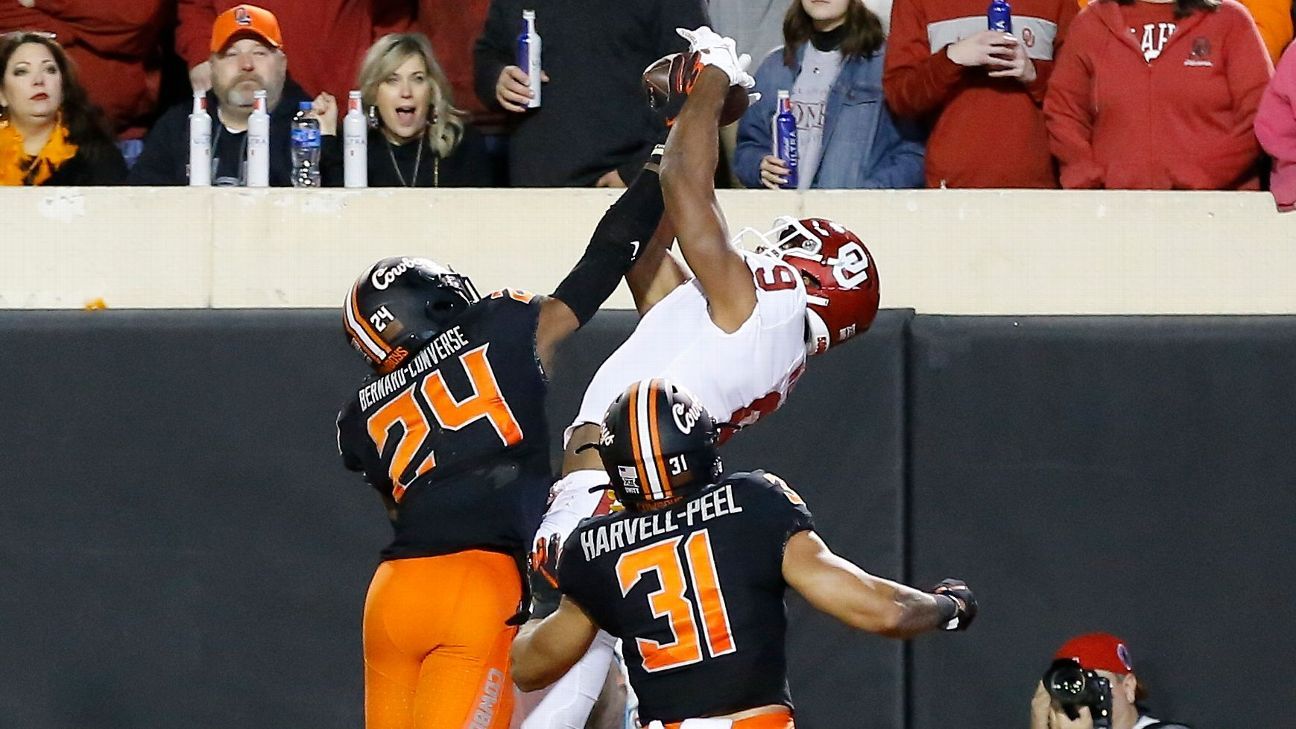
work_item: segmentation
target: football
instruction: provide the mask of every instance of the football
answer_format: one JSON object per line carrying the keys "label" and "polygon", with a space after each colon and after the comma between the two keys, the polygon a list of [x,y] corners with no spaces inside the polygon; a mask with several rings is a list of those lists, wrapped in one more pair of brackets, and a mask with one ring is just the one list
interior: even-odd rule
{"label": "football", "polygon": [[[698,53],[675,53],[664,56],[649,66],[643,73],[643,85],[650,107],[659,113],[670,123],[677,117],[687,96],[687,90],[702,67],[697,60]],[[738,86],[731,86],[721,112],[720,125],[725,126],[738,121],[746,111],[749,103],[748,90]]]}

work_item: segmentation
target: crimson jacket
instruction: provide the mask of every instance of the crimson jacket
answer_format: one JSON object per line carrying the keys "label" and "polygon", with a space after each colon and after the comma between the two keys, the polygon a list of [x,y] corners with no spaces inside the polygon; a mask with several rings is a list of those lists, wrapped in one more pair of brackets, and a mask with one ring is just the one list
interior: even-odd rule
{"label": "crimson jacket", "polygon": [[1057,182],[1041,109],[1057,50],[1062,46],[1070,22],[1078,11],[1076,0],[1012,0],[1014,34],[1024,42],[1038,77],[1029,87],[1014,79],[989,77],[985,68],[957,66],[945,52],[949,44],[987,30],[987,0],[894,0],[883,81],[885,99],[896,116],[926,121],[932,125],[926,152],[926,183],[930,187],[996,188],[1056,188]]}
{"label": "crimson jacket", "polygon": [[[357,77],[363,57],[372,43],[386,33],[406,31],[413,21],[415,9],[414,0],[254,0],[251,4],[264,8],[276,15],[283,37],[283,50],[288,59],[289,74],[312,96],[327,91],[337,97],[341,112],[345,113],[348,91],[356,88]],[[177,52],[190,68],[210,58],[212,28],[217,15],[239,4],[239,0],[179,0],[175,43]]]}
{"label": "crimson jacket", "polygon": [[104,0],[41,0],[29,9],[16,2],[0,2],[0,33],[16,30],[33,30],[53,33],[77,67],[79,77],[93,103],[101,107],[114,129],[124,138],[142,138],[153,117],[158,100],[161,56],[159,37],[171,16],[173,0],[135,0],[131,2],[111,2]]}
{"label": "crimson jacket", "polygon": [[1072,26],[1068,46],[1057,64],[1044,106],[1052,152],[1061,162],[1061,182],[1067,188],[1259,190],[1257,163],[1260,150],[1253,128],[1258,105],[1272,72],[1272,65],[1249,12],[1234,0],[1227,0],[1215,11],[1199,11],[1176,21],[1176,29],[1157,57],[1149,63],[1125,21],[1121,6],[1112,0],[1102,0],[1083,10]]}

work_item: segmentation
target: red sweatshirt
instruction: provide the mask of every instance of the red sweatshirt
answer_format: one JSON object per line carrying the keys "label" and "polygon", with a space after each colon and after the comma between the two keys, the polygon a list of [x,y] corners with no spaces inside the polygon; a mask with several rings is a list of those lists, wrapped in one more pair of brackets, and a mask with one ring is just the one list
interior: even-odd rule
{"label": "red sweatshirt", "polygon": [[1057,49],[1062,45],[1069,23],[1077,12],[1076,0],[1011,0],[1014,34],[1025,43],[1036,70],[1037,80],[1028,86],[1015,79],[989,78],[984,67],[961,67],[949,59],[945,50],[951,43],[987,30],[987,0],[894,0],[883,84],[886,100],[896,115],[926,120],[932,124],[926,152],[926,179],[928,187],[1006,187],[1057,188],[1057,182],[1041,109]]}
{"label": "red sweatshirt", "polygon": [[1052,150],[1060,162],[1064,188],[1259,190],[1256,164],[1261,150],[1252,128],[1259,103],[1272,72],[1272,64],[1252,19],[1244,7],[1233,0],[1224,0],[1218,11],[1199,11],[1186,18],[1153,18],[1145,4],[1123,7],[1110,0],[1091,4],[1073,23],[1067,49],[1058,64],[1044,104]]}
{"label": "red sweatshirt", "polygon": [[[253,0],[253,4],[275,13],[282,32],[289,73],[311,96],[326,91],[338,98],[341,113],[345,113],[347,93],[355,88],[361,60],[373,41],[387,33],[408,30],[414,16],[415,0]],[[209,59],[212,27],[218,14],[239,4],[238,0],[178,0],[179,25],[176,31],[176,51],[191,67]]]}
{"label": "red sweatshirt", "polygon": [[158,99],[161,50],[158,37],[170,17],[168,0],[136,0],[132,2],[108,2],[104,0],[38,0],[30,10],[16,2],[0,2],[0,32],[23,29],[52,32],[77,66],[81,82],[86,88],[92,102],[101,107],[116,130],[125,138],[138,138],[143,136]]}

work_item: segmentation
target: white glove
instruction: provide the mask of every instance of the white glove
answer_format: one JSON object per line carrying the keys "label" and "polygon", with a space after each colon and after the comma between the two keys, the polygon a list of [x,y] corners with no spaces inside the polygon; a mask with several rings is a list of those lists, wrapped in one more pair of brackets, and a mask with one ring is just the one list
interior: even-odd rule
{"label": "white glove", "polygon": [[749,89],[755,86],[755,79],[746,71],[752,61],[749,54],[737,55],[734,39],[719,35],[707,26],[702,26],[694,30],[678,27],[676,32],[690,43],[690,51],[699,52],[701,63],[718,68],[726,73],[732,86],[739,86]]}

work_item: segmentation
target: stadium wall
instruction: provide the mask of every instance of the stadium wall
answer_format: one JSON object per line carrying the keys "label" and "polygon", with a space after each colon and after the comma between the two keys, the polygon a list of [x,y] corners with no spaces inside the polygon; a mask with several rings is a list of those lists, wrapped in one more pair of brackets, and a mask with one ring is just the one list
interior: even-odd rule
{"label": "stadium wall", "polygon": [[[843,630],[792,600],[791,669],[801,728],[921,729],[1026,726],[1030,694],[1053,649],[1072,633],[1105,628],[1129,639],[1140,678],[1151,686],[1153,713],[1207,727],[1287,724],[1291,691],[1281,671],[1296,644],[1283,622],[1295,600],[1291,527],[1296,521],[1296,379],[1296,317],[962,317],[889,310],[862,340],[815,360],[787,407],[725,447],[729,467],[774,469],[800,488],[830,545],[874,572],[925,585],[952,574],[975,584],[983,609],[974,631],[897,643]],[[1,503],[0,727],[357,727],[361,725],[360,619],[366,585],[388,532],[379,502],[336,458],[332,417],[366,368],[342,342],[334,310],[0,312]],[[555,422],[567,422],[592,371],[634,326],[630,312],[602,312],[562,352],[550,409]],[[163,269],[185,274],[174,255]],[[57,276],[60,260],[40,255]]]}
{"label": "stadium wall", "polygon": [[[282,190],[138,188],[53,189],[0,189],[0,308],[80,308],[89,303],[116,308],[201,308],[333,307],[360,270],[381,256],[422,254],[452,263],[487,291],[508,285],[544,293],[552,290],[581,252],[598,219],[617,193],[605,190]],[[918,191],[720,191],[719,196],[732,230],[769,228],[775,215],[830,217],[848,225],[867,242],[882,271],[884,305],[929,314],[1295,314],[1296,216],[1279,214],[1266,193],[993,191],[922,190]],[[609,308],[632,308],[624,288],[609,303]]]}

